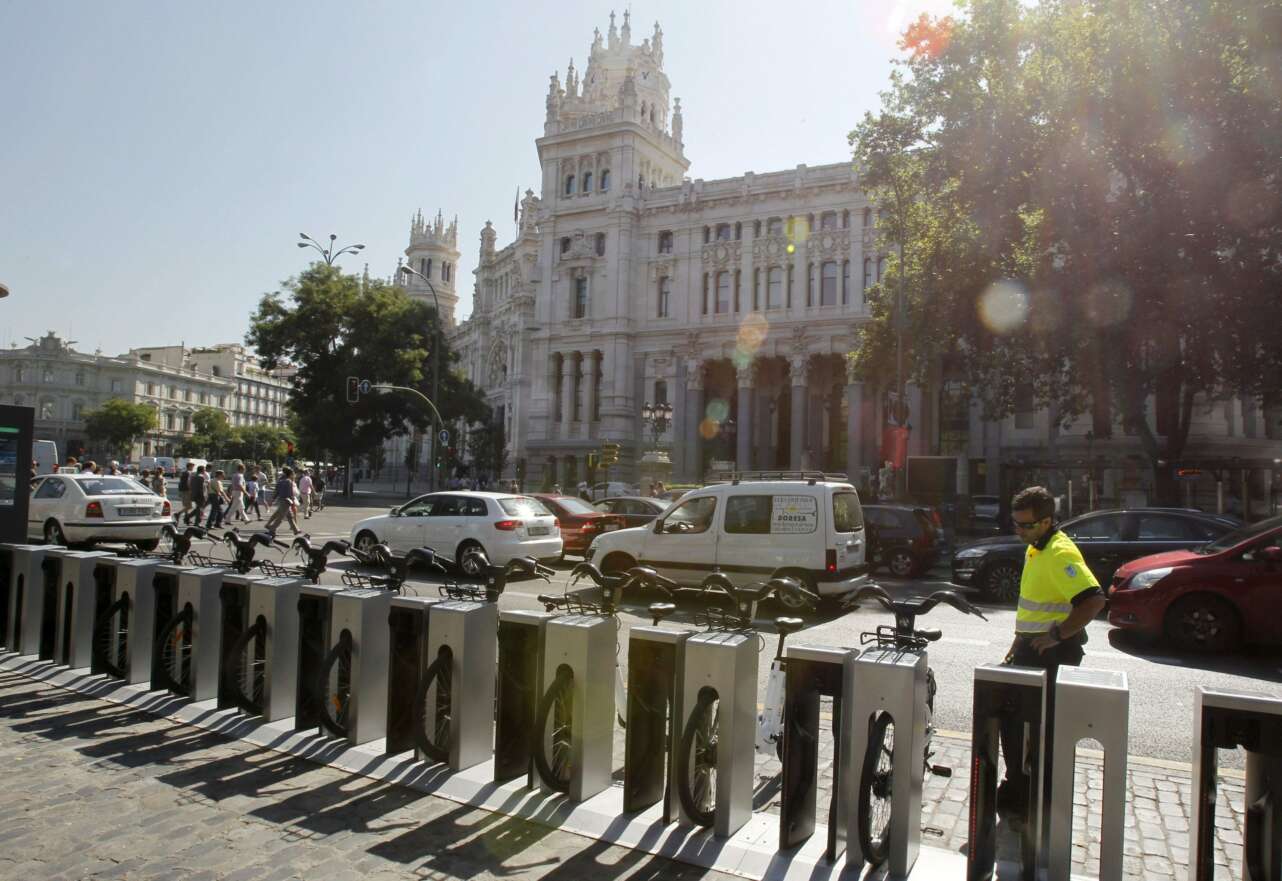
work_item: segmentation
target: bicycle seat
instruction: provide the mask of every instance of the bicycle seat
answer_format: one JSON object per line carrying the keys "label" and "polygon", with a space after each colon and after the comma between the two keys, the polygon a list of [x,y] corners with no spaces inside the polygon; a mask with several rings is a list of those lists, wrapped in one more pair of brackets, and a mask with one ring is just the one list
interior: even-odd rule
{"label": "bicycle seat", "polygon": [[654,621],[655,626],[661,620],[674,612],[676,608],[675,604],[671,603],[658,602],[652,603],[648,606],[648,610]]}
{"label": "bicycle seat", "polygon": [[777,630],[783,637],[799,631],[804,628],[805,624],[803,619],[795,617],[785,617],[775,617],[774,622]]}
{"label": "bicycle seat", "polygon": [[917,630],[914,635],[922,638],[929,642],[938,641],[942,636],[942,631],[938,629],[932,629],[928,630]]}
{"label": "bicycle seat", "polygon": [[546,606],[555,606],[560,602],[561,598],[555,596],[543,594],[540,594],[536,596],[537,601]]}

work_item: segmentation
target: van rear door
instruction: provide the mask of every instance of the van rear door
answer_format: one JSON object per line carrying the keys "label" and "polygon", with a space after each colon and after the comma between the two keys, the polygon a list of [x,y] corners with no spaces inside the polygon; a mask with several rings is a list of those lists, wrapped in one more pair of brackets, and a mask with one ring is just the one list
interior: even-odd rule
{"label": "van rear door", "polygon": [[829,541],[829,547],[835,549],[835,559],[838,572],[843,572],[864,565],[866,550],[865,532],[862,509],[856,492],[852,489],[838,487],[832,493],[832,512]]}

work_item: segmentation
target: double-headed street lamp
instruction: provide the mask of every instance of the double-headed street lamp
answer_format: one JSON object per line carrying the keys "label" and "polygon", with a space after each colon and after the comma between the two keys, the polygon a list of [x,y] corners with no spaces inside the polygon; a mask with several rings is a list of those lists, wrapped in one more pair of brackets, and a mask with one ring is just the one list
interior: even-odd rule
{"label": "double-headed street lamp", "polygon": [[[438,297],[434,287],[426,276],[407,265],[401,265],[400,270],[403,275],[417,277],[426,284],[432,295],[436,310],[436,338],[433,345],[432,387],[432,400],[436,402],[439,398],[440,356],[442,345],[442,336],[441,332],[443,319]],[[430,489],[435,491],[436,477],[436,468],[437,446],[439,442],[439,433],[441,426],[437,415],[432,447],[433,451]]]}
{"label": "double-headed street lamp", "polygon": [[312,248],[319,252],[327,265],[332,266],[335,260],[342,255],[350,253],[357,253],[365,248],[364,244],[349,245],[335,251],[337,234],[329,234],[329,246],[325,247],[305,233],[300,233],[301,241],[297,243],[297,248]]}
{"label": "double-headed street lamp", "polygon": [[653,447],[657,454],[660,438],[670,425],[672,413],[672,407],[665,401],[657,404],[645,403],[642,410],[642,419],[651,429],[653,437]]}

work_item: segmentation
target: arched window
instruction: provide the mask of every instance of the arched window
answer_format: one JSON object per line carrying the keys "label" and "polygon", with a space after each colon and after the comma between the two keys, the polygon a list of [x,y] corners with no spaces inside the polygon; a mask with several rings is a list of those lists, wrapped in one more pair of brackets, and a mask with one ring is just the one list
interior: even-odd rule
{"label": "arched window", "polygon": [[663,254],[671,254],[673,247],[673,235],[671,231],[660,231],[658,238],[658,253]]}
{"label": "arched window", "polygon": [[820,230],[833,230],[837,228],[837,215],[835,211],[826,211],[821,214],[820,219]]}
{"label": "arched window", "polygon": [[571,238],[567,236],[568,237],[562,237],[560,241],[560,253],[564,256],[570,251],[571,245]]}
{"label": "arched window", "polygon": [[610,171],[607,169],[601,172],[599,186],[600,191],[604,192],[609,190],[610,182]]}
{"label": "arched window", "polygon": [[604,256],[606,247],[606,237],[605,233],[597,233],[595,236],[595,252],[597,256]]}
{"label": "arched window", "polygon": [[54,400],[41,400],[38,419],[49,421],[56,419],[56,406]]}
{"label": "arched window", "polygon": [[838,288],[838,267],[836,261],[825,261],[822,266],[822,273],[821,306],[832,306],[837,304]]}
{"label": "arched window", "polygon": [[665,275],[659,279],[658,292],[658,300],[657,317],[664,318],[670,315],[671,278]]}
{"label": "arched window", "polygon": [[783,267],[775,266],[769,268],[766,302],[766,309],[777,308],[783,304]]}
{"label": "arched window", "polygon": [[872,225],[872,209],[869,207],[864,207],[862,214],[862,228],[866,231],[870,229]]}
{"label": "arched window", "polygon": [[782,218],[776,217],[772,217],[767,220],[767,234],[771,236],[777,236],[782,235],[784,231]]}
{"label": "arched window", "polygon": [[443,261],[442,266],[442,281],[450,281],[451,279],[452,265]]}
{"label": "arched window", "polygon": [[719,241],[729,241],[732,237],[732,229],[731,225],[727,223],[717,225],[716,230],[716,239]]}
{"label": "arched window", "polygon": [[865,258],[863,262],[863,289],[865,292],[874,284],[873,275],[873,262],[871,258]]}
{"label": "arched window", "polygon": [[585,318],[588,310],[588,281],[586,277],[579,277],[574,279],[574,290],[573,317],[577,319]]}
{"label": "arched window", "polygon": [[590,171],[583,174],[581,190],[582,193],[590,193],[592,189],[592,183],[593,175]]}
{"label": "arched window", "polygon": [[568,196],[574,194],[575,182],[575,175],[571,174],[566,176],[564,187],[564,194]]}
{"label": "arched window", "polygon": [[668,391],[667,382],[663,380],[656,380],[654,390],[654,404],[663,404],[668,402]]}

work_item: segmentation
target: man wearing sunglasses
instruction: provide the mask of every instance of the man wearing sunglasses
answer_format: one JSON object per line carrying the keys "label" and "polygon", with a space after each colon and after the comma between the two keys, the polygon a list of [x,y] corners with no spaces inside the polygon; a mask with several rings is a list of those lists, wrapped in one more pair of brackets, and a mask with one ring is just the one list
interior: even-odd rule
{"label": "man wearing sunglasses", "polygon": [[[1049,756],[1054,712],[1053,687],[1060,665],[1079,665],[1084,656],[1085,628],[1105,608],[1105,598],[1075,543],[1054,525],[1055,499],[1045,487],[1036,486],[1021,490],[1012,501],[1012,521],[1017,534],[1027,546],[1017,611],[1015,637],[1004,664],[1046,669],[1048,688],[1044,748]],[[1009,818],[1026,817],[1028,783],[1022,725],[1004,725],[1000,734],[1006,760],[1006,778],[999,790],[998,806]],[[1048,786],[1050,766],[1044,779]]]}

